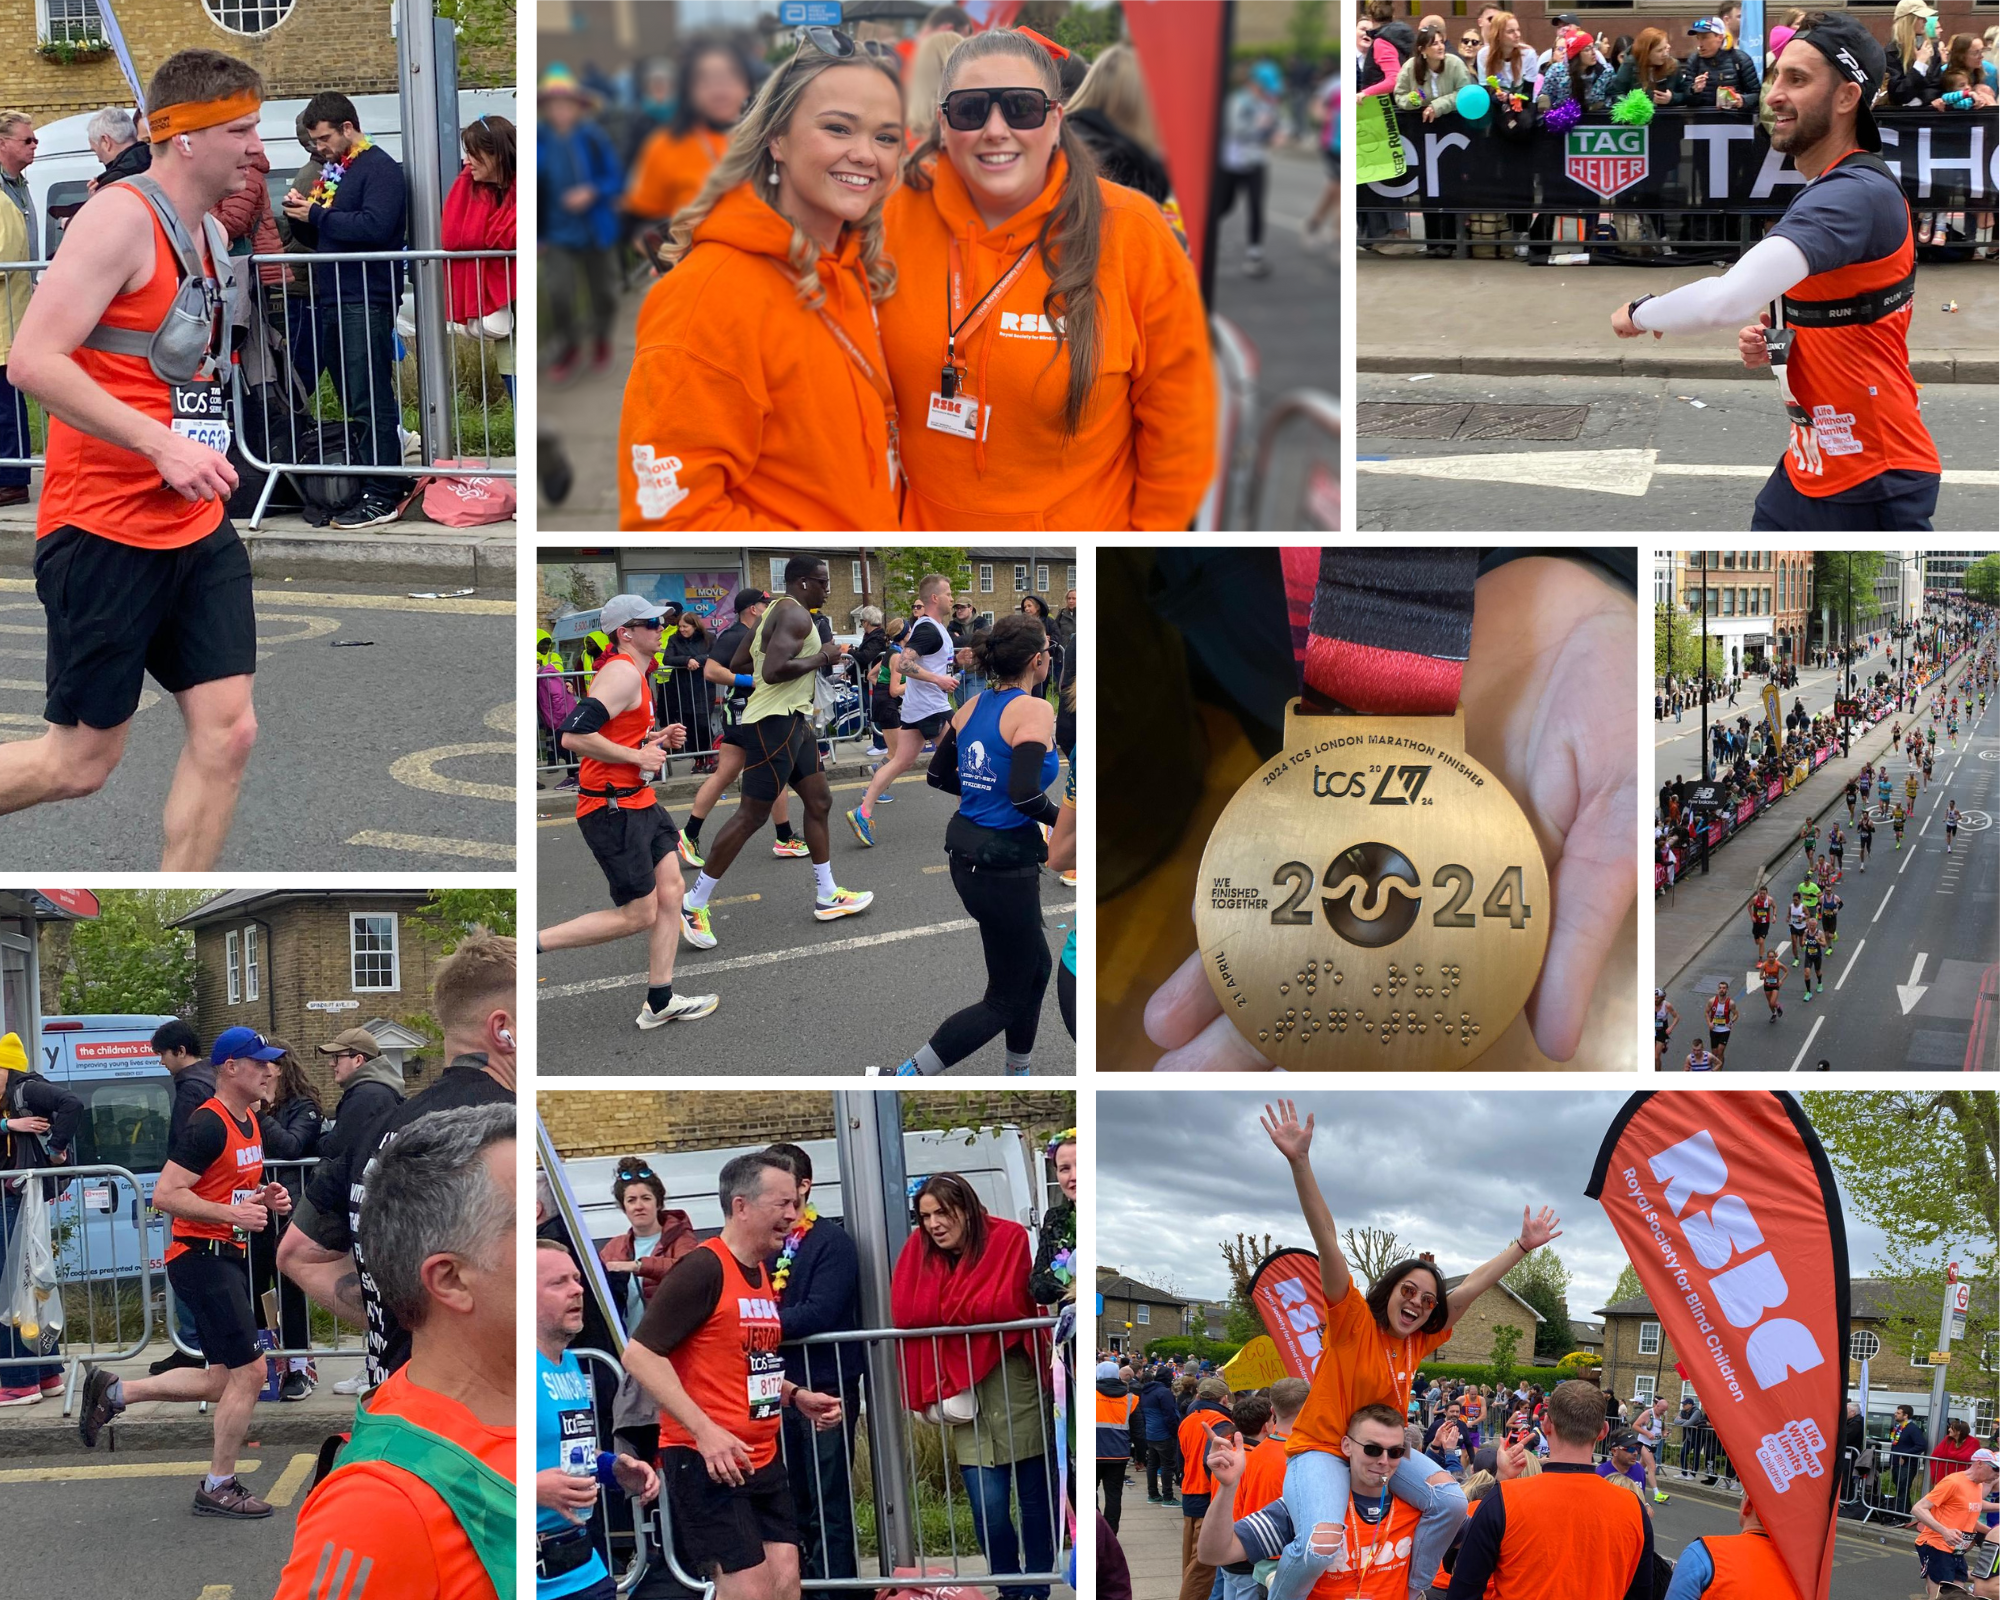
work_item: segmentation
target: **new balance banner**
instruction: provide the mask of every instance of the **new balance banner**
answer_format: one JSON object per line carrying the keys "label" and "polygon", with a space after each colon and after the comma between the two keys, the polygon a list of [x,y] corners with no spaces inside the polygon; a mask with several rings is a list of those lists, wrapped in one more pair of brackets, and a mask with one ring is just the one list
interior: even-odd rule
{"label": "new balance banner", "polygon": [[[1643,129],[1612,124],[1607,112],[1592,111],[1564,133],[1541,128],[1524,139],[1496,136],[1491,115],[1475,123],[1449,113],[1428,124],[1415,112],[1397,113],[1408,170],[1396,181],[1360,185],[1357,202],[1364,209],[1392,210],[1429,205],[1447,208],[1568,211],[1692,207],[1738,214],[1780,214],[1806,180],[1785,156],[1772,150],[1762,125],[1740,112],[1662,111]],[[1959,209],[1971,204],[1991,205],[2000,189],[2000,111],[1989,108],[1969,112],[1887,111],[1877,114],[1885,159],[1917,209]]]}
{"label": "new balance banner", "polygon": [[1587,1193],[1603,1204],[1712,1426],[1802,1597],[1825,1600],[1831,1577],[1845,1390],[1849,1292],[1844,1224],[1831,1168],[1796,1099],[1780,1092],[1638,1092],[1627,1101],[1605,1137]]}
{"label": "new balance banner", "polygon": [[1165,146],[1164,155],[1196,272],[1205,286],[1210,282],[1204,263],[1215,166],[1221,143],[1222,59],[1228,9],[1225,0],[1129,0],[1121,9]]}
{"label": "new balance banner", "polygon": [[1310,1380],[1315,1372],[1323,1347],[1326,1307],[1317,1254],[1308,1250],[1285,1248],[1266,1258],[1251,1276],[1248,1294],[1264,1323],[1284,1367],[1291,1375]]}

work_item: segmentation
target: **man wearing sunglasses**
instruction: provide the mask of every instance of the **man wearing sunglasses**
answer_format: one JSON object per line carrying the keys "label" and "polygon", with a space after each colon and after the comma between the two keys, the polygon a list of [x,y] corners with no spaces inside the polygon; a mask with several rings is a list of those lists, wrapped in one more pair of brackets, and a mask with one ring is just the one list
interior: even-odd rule
{"label": "man wearing sunglasses", "polygon": [[[1419,1600],[1429,1592],[1431,1574],[1410,1573],[1410,1551],[1421,1513],[1389,1492],[1389,1481],[1407,1452],[1403,1420],[1391,1405],[1371,1404],[1352,1413],[1342,1447],[1349,1466],[1352,1499],[1342,1526],[1322,1522],[1312,1530],[1313,1547],[1339,1539],[1330,1570],[1314,1591],[1335,1600]],[[1235,1494],[1246,1460],[1240,1439],[1233,1437],[1212,1442],[1206,1463],[1215,1487],[1197,1542],[1198,1557],[1240,1577],[1259,1563],[1274,1563],[1294,1538],[1292,1519],[1283,1499],[1276,1499],[1239,1520],[1235,1516]],[[1450,1478],[1441,1470],[1428,1481],[1441,1484]]]}

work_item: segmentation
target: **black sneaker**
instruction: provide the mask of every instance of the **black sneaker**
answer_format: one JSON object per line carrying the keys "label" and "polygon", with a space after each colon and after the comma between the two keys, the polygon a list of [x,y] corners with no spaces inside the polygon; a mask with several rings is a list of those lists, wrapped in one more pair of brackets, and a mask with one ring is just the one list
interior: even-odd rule
{"label": "black sneaker", "polygon": [[148,1370],[151,1375],[157,1376],[179,1368],[200,1368],[205,1366],[205,1361],[201,1358],[193,1356],[176,1347],[166,1357],[152,1363]]}
{"label": "black sneaker", "polygon": [[107,1368],[97,1367],[89,1370],[85,1379],[78,1416],[80,1437],[85,1447],[94,1449],[101,1431],[123,1408],[114,1405],[109,1397],[109,1391],[116,1378]]}
{"label": "black sneaker", "polygon": [[330,527],[340,531],[358,531],[393,523],[401,514],[403,507],[398,501],[366,493],[357,504],[332,516]]}
{"label": "black sneaker", "polygon": [[196,1490],[192,1507],[194,1514],[248,1520],[265,1518],[273,1515],[273,1508],[253,1495],[237,1478],[233,1477],[218,1489],[208,1490],[205,1480]]}
{"label": "black sneaker", "polygon": [[303,1401],[315,1392],[314,1382],[302,1371],[289,1371],[283,1377],[280,1388],[280,1400],[287,1402]]}

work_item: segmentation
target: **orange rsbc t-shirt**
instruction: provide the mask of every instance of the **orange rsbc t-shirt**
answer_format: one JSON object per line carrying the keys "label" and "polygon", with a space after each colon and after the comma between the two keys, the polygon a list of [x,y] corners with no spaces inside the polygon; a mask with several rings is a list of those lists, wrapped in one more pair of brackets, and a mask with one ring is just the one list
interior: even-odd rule
{"label": "orange rsbc t-shirt", "polygon": [[[418,1478],[385,1462],[365,1462],[337,1470],[309,1495],[300,1510],[291,1553],[273,1600],[318,1600],[318,1585],[326,1574],[346,1569],[357,1592],[365,1586],[366,1600],[494,1600],[496,1592],[472,1544],[443,1499]],[[394,1372],[364,1403],[371,1413],[393,1413],[456,1442],[510,1481],[515,1481],[516,1429],[487,1427],[463,1404],[411,1382],[407,1367]]]}
{"label": "orange rsbc t-shirt", "polygon": [[1339,1451],[1349,1417],[1363,1406],[1381,1403],[1407,1416],[1411,1384],[1420,1362],[1450,1338],[1448,1330],[1393,1341],[1377,1322],[1358,1286],[1351,1283],[1347,1296],[1328,1309],[1322,1351],[1308,1399],[1286,1443],[1287,1454],[1295,1455],[1308,1450]]}
{"label": "orange rsbc t-shirt", "polygon": [[1287,1460],[1284,1436],[1273,1436],[1265,1439],[1249,1453],[1234,1498],[1235,1517],[1240,1520],[1265,1507],[1282,1496]]}
{"label": "orange rsbc t-shirt", "polygon": [[[1933,1517],[1945,1526],[1969,1533],[1977,1526],[1985,1490],[1973,1482],[1966,1472],[1956,1472],[1946,1477],[1933,1487],[1926,1498]],[[1953,1548],[1943,1537],[1920,1524],[1916,1537],[1918,1544],[1945,1551]]]}

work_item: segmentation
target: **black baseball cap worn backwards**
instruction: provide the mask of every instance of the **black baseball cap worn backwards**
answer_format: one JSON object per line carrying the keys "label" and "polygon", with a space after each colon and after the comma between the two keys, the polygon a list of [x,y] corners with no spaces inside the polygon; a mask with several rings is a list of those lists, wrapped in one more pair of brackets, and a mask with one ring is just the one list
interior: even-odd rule
{"label": "black baseball cap worn backwards", "polygon": [[1856,139],[1861,148],[1872,153],[1880,153],[1882,142],[1870,108],[1880,89],[1887,68],[1883,48],[1861,23],[1844,14],[1823,14],[1795,34],[1792,42],[1804,42],[1819,51],[1841,76],[1861,87],[1861,98],[1856,114]]}

